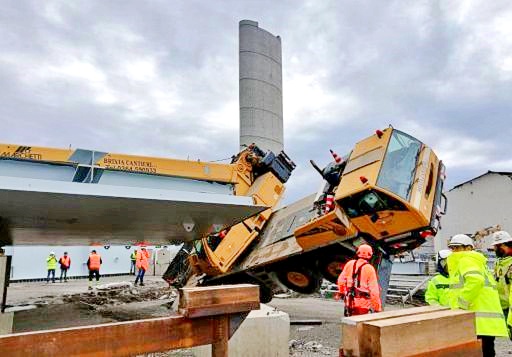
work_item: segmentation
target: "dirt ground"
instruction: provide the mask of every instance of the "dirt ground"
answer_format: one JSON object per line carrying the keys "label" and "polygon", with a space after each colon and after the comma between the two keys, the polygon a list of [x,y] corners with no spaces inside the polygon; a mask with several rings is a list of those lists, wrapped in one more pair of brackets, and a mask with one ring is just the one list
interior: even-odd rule
{"label": "dirt ground", "polygon": [[[158,277],[146,277],[146,287],[131,287],[132,277],[123,276],[102,279],[101,284],[106,287],[89,293],[86,280],[74,280],[67,283],[21,283],[11,284],[8,290],[8,303],[16,308],[34,308],[15,312],[14,327],[15,332],[31,331],[102,323],[173,315],[171,307],[176,292]],[[343,303],[334,300],[317,297],[298,297],[294,298],[275,298],[268,304],[289,314],[291,321],[311,319],[320,320],[322,325],[290,325],[290,356],[302,357],[327,356],[338,356],[341,337],[340,321],[343,314]],[[497,356],[512,356],[512,343],[507,339],[497,339],[496,344]],[[155,357],[173,356],[194,357],[190,349],[149,355]],[[387,304],[386,310],[402,308],[400,306]]]}

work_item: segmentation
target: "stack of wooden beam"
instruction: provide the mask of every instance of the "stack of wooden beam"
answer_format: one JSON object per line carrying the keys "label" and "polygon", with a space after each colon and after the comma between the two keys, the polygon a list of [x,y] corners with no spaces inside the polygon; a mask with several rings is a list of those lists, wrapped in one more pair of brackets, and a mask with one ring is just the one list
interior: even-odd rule
{"label": "stack of wooden beam", "polygon": [[474,313],[461,310],[449,310],[448,308],[428,306],[389,311],[379,313],[348,317],[342,320],[342,338],[340,352],[340,356],[351,357],[395,357],[399,356],[408,357],[430,356],[443,357],[454,356],[474,357],[481,356],[481,342],[476,338]]}

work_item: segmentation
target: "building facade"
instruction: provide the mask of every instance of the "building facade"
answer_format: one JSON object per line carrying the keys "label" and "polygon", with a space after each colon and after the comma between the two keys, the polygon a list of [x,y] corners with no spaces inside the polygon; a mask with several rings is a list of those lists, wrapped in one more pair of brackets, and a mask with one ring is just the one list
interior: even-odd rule
{"label": "building facade", "polygon": [[[435,238],[435,251],[447,248],[447,243],[453,235],[461,233],[472,236],[476,233],[499,225],[501,229],[512,232],[512,172],[501,172],[489,171],[482,175],[456,186],[446,193],[448,201],[448,211],[441,221],[441,230]],[[477,240],[477,249],[487,252],[489,250],[492,237],[484,234],[482,238]]]}

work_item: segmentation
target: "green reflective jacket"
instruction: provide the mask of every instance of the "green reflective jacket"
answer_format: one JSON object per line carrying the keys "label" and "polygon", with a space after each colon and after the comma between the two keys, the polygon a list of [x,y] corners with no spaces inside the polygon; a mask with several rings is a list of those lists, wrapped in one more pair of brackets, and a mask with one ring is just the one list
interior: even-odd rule
{"label": "green reflective jacket", "polygon": [[476,322],[476,335],[508,337],[508,332],[502,309],[499,300],[499,296],[497,290],[496,282],[487,268],[487,258],[483,255],[474,251],[453,252],[447,259],[450,276],[450,304],[451,308],[458,308],[475,312]]}
{"label": "green reflective jacket", "polygon": [[429,282],[425,294],[425,301],[430,305],[434,305],[449,306],[450,303],[449,298],[449,289],[450,279],[439,273],[438,272]]}
{"label": "green reflective jacket", "polygon": [[56,269],[57,265],[57,261],[58,262],[55,256],[49,256],[46,261],[47,261],[47,270],[54,269]]}
{"label": "green reflective jacket", "polygon": [[512,285],[512,256],[508,257],[498,258],[495,265],[494,270],[494,276],[497,282],[498,293],[499,293],[502,309],[508,309],[510,305],[509,298],[510,300],[510,292]]}
{"label": "green reflective jacket", "polygon": [[137,255],[136,251],[134,252],[132,252],[130,256],[130,258],[132,261],[136,261],[136,257]]}

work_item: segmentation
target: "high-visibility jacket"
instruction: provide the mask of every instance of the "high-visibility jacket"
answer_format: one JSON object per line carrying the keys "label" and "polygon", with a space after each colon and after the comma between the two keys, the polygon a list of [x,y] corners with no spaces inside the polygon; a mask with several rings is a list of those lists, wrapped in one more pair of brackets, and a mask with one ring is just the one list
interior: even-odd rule
{"label": "high-visibility jacket", "polygon": [[[380,289],[375,268],[364,259],[353,259],[346,263],[337,281],[339,292],[346,298],[354,286],[355,290],[355,294],[353,302],[355,308],[372,309],[375,313],[382,310],[380,295]],[[353,275],[360,269],[359,277],[354,282]]]}
{"label": "high-visibility jacket", "polygon": [[57,260],[55,256],[54,255],[49,255],[46,261],[47,263],[47,269],[49,270],[56,269],[57,264]]}
{"label": "high-visibility jacket", "polygon": [[449,277],[443,275],[438,272],[429,282],[427,288],[425,292],[425,300],[429,305],[438,306],[450,306],[449,293],[449,289],[450,281]]}
{"label": "high-visibility jacket", "polygon": [[59,261],[60,264],[62,269],[68,269],[70,267],[71,261],[69,256],[62,256]]}
{"label": "high-visibility jacket", "polygon": [[494,269],[494,276],[497,282],[497,286],[500,299],[500,302],[502,309],[508,309],[510,305],[509,298],[510,300],[510,291],[512,287],[512,256],[507,256],[509,257],[500,258],[496,261]]}
{"label": "high-visibility jacket", "polygon": [[88,266],[89,270],[100,270],[101,264],[102,263],[101,256],[98,254],[91,253],[89,256],[88,262]]}
{"label": "high-visibility jacket", "polygon": [[137,251],[135,251],[131,253],[130,258],[132,261],[136,261],[137,253]]}
{"label": "high-visibility jacket", "polygon": [[447,259],[450,278],[450,306],[455,309],[458,308],[475,312],[476,322],[476,335],[497,336],[507,337],[508,333],[502,309],[500,305],[496,282],[487,268],[487,258],[483,255],[474,251],[453,252]]}
{"label": "high-visibility jacket", "polygon": [[147,271],[148,267],[148,261],[150,257],[150,253],[146,250],[138,250],[137,253],[136,267],[139,269],[144,269],[142,270]]}

